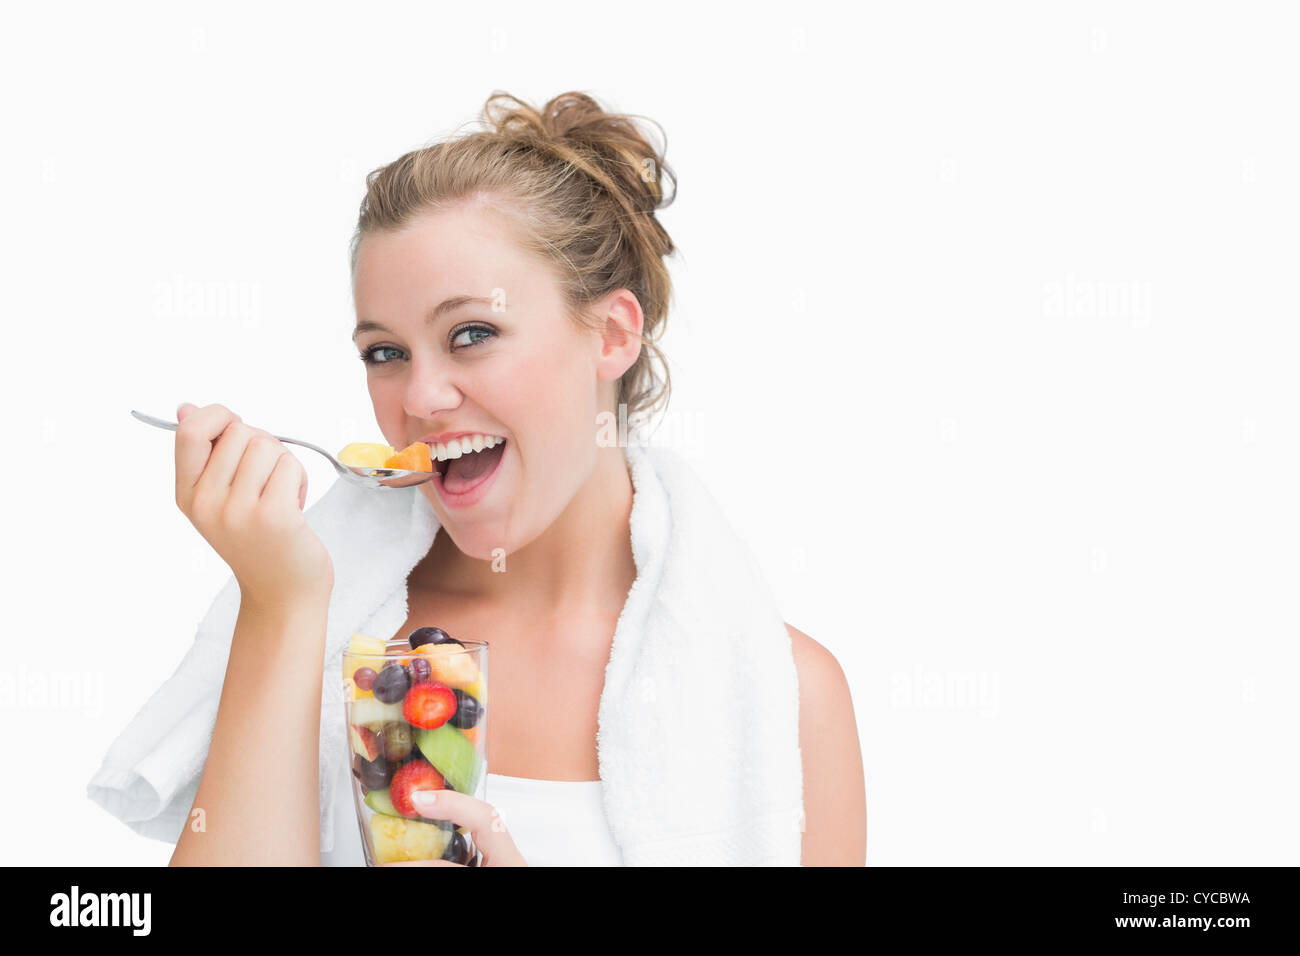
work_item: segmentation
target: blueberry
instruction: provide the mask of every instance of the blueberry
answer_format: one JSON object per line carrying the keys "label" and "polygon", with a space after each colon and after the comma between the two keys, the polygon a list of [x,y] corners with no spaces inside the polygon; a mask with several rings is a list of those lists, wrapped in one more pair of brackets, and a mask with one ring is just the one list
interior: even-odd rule
{"label": "blueberry", "polygon": [[482,714],[482,706],[476,698],[460,689],[453,689],[457,704],[456,711],[448,721],[454,726],[463,729],[469,729],[474,727],[480,719]]}
{"label": "blueberry", "polygon": [[393,662],[385,666],[374,680],[372,691],[375,698],[385,703],[395,703],[404,697],[410,685],[410,678],[405,668],[400,664]]}
{"label": "blueberry", "polygon": [[413,650],[425,644],[454,643],[463,646],[462,642],[450,637],[443,629],[435,627],[422,627],[412,632],[409,638],[410,645]]}

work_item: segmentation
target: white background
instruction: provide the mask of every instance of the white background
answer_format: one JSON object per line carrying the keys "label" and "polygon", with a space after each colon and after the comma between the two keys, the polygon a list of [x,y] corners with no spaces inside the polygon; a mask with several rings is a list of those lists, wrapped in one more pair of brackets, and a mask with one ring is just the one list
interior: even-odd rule
{"label": "white background", "polygon": [[[538,103],[571,88],[663,124],[680,193],[661,219],[681,249],[667,339],[676,390],[661,436],[688,456],[762,560],[787,620],[833,651],[850,680],[866,767],[870,864],[1292,864],[1300,863],[1295,750],[1298,535],[1297,376],[1297,34],[1283,4],[888,4],[851,14],[844,5],[538,4],[225,4],[7,7],[0,43],[5,112],[3,239],[6,607],[0,843],[6,864],[164,864],[172,848],[138,836],[84,796],[110,743],[181,659],[228,569],[174,506],[173,439],[130,418],[132,407],[172,418],[179,402],[223,403],[257,426],[334,447],[378,435],[354,348],[346,254],[367,172],[472,122],[494,88]],[[302,450],[314,504],[334,480],[327,464]]]}

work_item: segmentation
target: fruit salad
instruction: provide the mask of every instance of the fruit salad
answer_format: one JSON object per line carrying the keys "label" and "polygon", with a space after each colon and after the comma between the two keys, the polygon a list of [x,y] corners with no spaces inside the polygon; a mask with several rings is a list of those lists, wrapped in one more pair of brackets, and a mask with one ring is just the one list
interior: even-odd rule
{"label": "fruit salad", "polygon": [[390,444],[355,442],[347,445],[335,456],[340,463],[349,467],[388,469],[399,469],[412,471],[433,472],[433,467],[430,446],[423,442],[412,443],[398,452]]}
{"label": "fruit salad", "polygon": [[357,806],[368,865],[417,860],[446,860],[471,866],[477,865],[480,857],[467,830],[450,821],[421,817],[410,796],[418,790],[452,789],[482,799],[486,773],[486,643],[457,640],[438,627],[420,627],[403,640],[394,642],[354,633],[343,656],[345,706]]}

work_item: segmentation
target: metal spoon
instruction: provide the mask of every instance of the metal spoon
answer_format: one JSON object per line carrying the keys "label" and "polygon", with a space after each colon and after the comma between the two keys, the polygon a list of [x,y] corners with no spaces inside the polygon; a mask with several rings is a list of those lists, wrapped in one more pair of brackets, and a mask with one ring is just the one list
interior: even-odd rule
{"label": "metal spoon", "polygon": [[[411,487],[432,479],[434,472],[413,471],[409,470],[350,466],[342,464],[333,456],[321,448],[304,441],[278,436],[272,436],[283,442],[299,445],[317,452],[326,458],[342,478],[364,488],[398,488]],[[174,431],[178,430],[178,423],[170,422],[132,409],[131,414],[140,421],[167,430]]]}

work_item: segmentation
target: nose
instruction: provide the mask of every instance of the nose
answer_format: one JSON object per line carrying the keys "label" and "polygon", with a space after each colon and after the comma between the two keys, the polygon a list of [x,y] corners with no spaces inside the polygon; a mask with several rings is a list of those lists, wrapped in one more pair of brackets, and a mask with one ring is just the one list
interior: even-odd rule
{"label": "nose", "polygon": [[404,393],[404,409],[411,418],[427,421],[437,418],[440,413],[458,408],[464,398],[445,367],[440,367],[435,363],[421,365],[412,360],[412,372]]}

